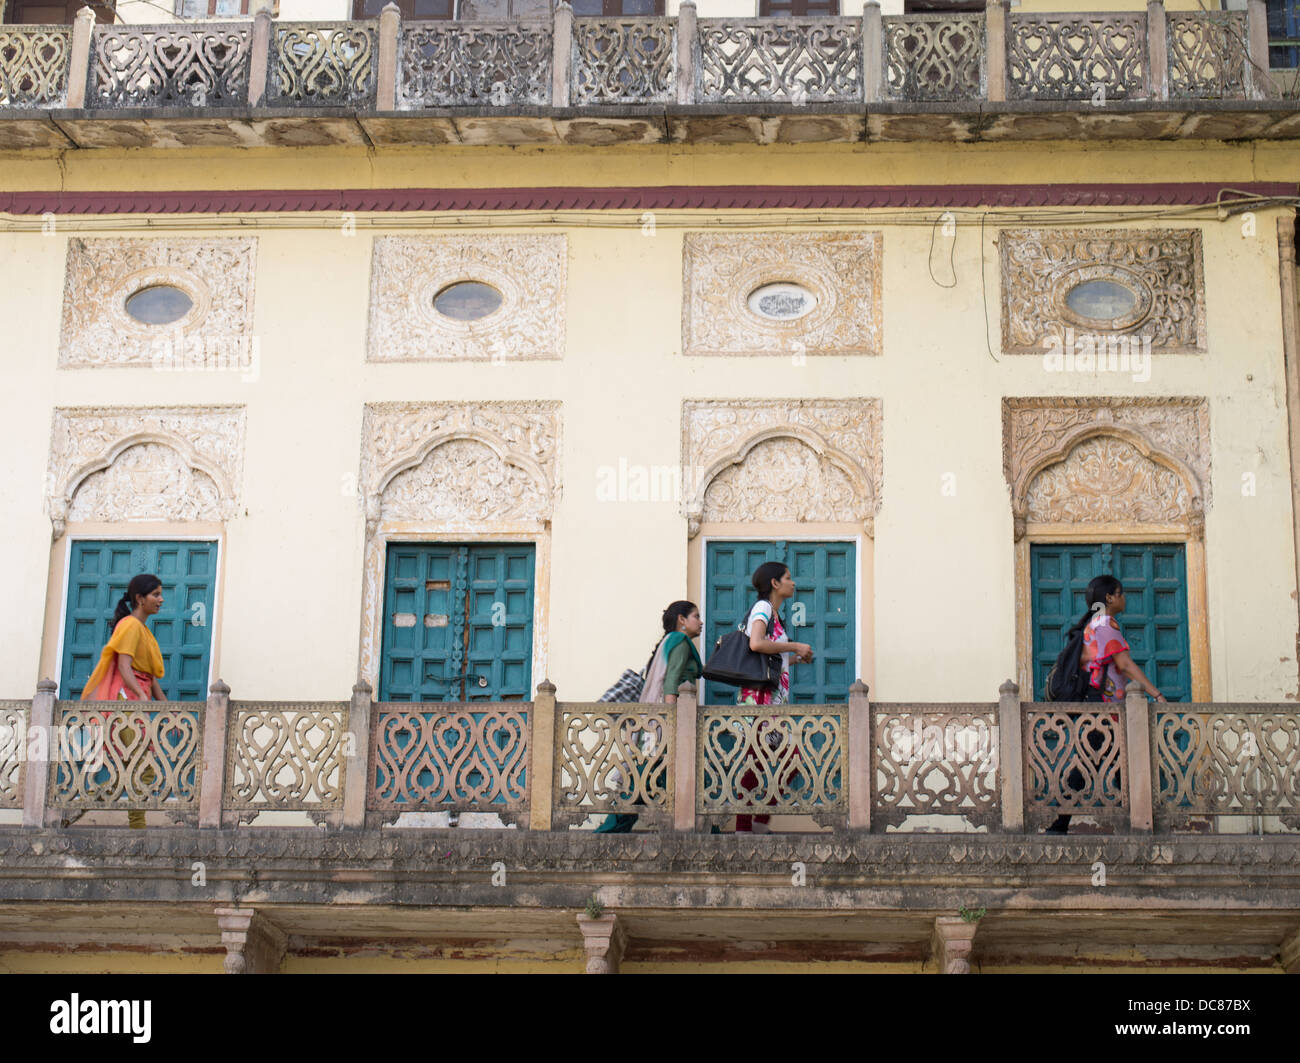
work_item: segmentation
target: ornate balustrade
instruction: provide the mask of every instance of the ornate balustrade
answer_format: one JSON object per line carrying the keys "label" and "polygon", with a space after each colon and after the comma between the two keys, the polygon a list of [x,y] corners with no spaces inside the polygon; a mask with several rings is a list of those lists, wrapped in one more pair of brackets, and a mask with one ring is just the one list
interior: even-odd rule
{"label": "ornate balustrade", "polygon": [[1248,0],[1248,12],[1167,13],[1155,2],[1145,12],[1012,14],[1005,0],[997,0],[983,14],[882,16],[873,2],[859,18],[696,18],[694,3],[684,3],[677,18],[576,18],[565,4],[548,20],[403,22],[395,5],[368,22],[273,22],[266,11],[241,24],[194,22],[156,26],[96,26],[89,13],[68,27],[25,26],[0,29],[0,109],[86,109],[267,107],[304,111],[336,107],[367,115],[455,108],[607,107],[644,104],[742,107],[840,105],[848,113],[914,104],[1041,101],[1101,108],[1111,101],[1263,98],[1267,93],[1267,35],[1263,0]]}
{"label": "ornate balustrade", "polygon": [[1016,685],[1003,683],[997,703],[871,704],[862,683],[852,685],[847,704],[766,706],[698,705],[694,687],[683,684],[676,705],[560,702],[544,680],[533,702],[377,703],[361,682],[349,702],[231,702],[227,686],[217,681],[206,704],[56,701],[54,684],[43,680],[32,702],[0,701],[0,809],[20,809],[26,826],[55,825],[82,812],[155,809],[203,827],[236,827],[263,812],[293,813],[330,826],[354,829],[394,822],[404,813],[488,813],[531,830],[568,829],[599,813],[633,813],[647,829],[694,831],[733,815],[788,814],[847,830],[1039,832],[1061,814],[1079,817],[1084,830],[1132,833],[1222,830],[1300,831],[1300,709],[1293,705],[1149,704],[1135,684],[1122,704],[1021,703]]}

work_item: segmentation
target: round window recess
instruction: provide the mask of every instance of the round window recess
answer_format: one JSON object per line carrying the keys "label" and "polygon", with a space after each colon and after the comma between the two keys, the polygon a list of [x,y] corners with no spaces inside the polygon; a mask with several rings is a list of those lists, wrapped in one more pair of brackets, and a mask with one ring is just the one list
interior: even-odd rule
{"label": "round window recess", "polygon": [[1081,282],[1070,289],[1065,297],[1066,304],[1073,312],[1081,317],[1097,321],[1114,322],[1129,317],[1138,307],[1139,295],[1126,285],[1111,280],[1092,279]]}
{"label": "round window recess", "polygon": [[747,304],[750,311],[768,320],[783,321],[798,320],[816,309],[817,298],[811,291],[798,284],[790,282],[776,282],[761,286],[748,295]]}
{"label": "round window recess", "polygon": [[148,325],[164,325],[174,323],[188,314],[193,307],[193,300],[187,293],[176,287],[168,285],[154,285],[142,289],[129,296],[125,303],[125,311],[138,322]]}
{"label": "round window recess", "polygon": [[501,292],[487,284],[475,281],[462,281],[450,285],[440,290],[433,298],[434,308],[442,315],[458,321],[471,321],[483,318],[493,313],[501,306],[503,299]]}

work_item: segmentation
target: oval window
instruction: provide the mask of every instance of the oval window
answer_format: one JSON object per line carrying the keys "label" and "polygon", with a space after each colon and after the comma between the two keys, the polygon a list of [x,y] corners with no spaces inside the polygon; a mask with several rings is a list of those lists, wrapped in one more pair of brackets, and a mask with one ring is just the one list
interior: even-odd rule
{"label": "oval window", "polygon": [[169,285],[155,285],[137,291],[126,300],[125,309],[132,318],[146,325],[165,325],[180,320],[193,308],[193,301],[189,295],[180,289]]}
{"label": "oval window", "polygon": [[790,282],[777,282],[764,285],[754,290],[748,297],[747,304],[752,312],[767,319],[781,321],[795,320],[809,314],[815,307],[818,299],[812,292],[800,285]]}
{"label": "oval window", "polygon": [[496,311],[503,301],[502,294],[490,285],[474,281],[465,281],[452,284],[442,289],[434,296],[433,303],[435,309],[444,316],[461,321],[469,321],[483,318]]}
{"label": "oval window", "polygon": [[1110,280],[1093,279],[1081,282],[1069,290],[1065,298],[1068,307],[1082,317],[1100,321],[1114,321],[1127,316],[1133,312],[1139,302],[1137,293],[1125,285]]}

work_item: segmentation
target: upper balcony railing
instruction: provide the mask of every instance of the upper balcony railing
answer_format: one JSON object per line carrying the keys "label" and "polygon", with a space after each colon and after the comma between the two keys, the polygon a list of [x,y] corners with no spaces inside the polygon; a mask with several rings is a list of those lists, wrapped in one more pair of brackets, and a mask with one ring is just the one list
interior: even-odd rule
{"label": "upper balcony railing", "polygon": [[491,813],[529,830],[563,830],[597,813],[633,813],[651,828],[693,832],[735,814],[794,814],[840,830],[1040,831],[1060,815],[1081,816],[1114,833],[1300,830],[1300,708],[1289,704],[1153,704],[1132,683],[1124,704],[1025,703],[1009,680],[991,704],[872,704],[862,683],[853,684],[847,704],[773,706],[698,705],[694,687],[684,683],[675,704],[566,703],[543,681],[533,702],[377,703],[360,683],[349,702],[238,702],[218,680],[206,703],[56,701],[54,683],[44,680],[32,702],[0,701],[0,809],[21,809],[25,827],[58,826],[89,812],[152,810],[200,828],[235,827],[265,812],[305,814],[313,822],[340,828],[376,827],[408,813]]}
{"label": "upper balcony railing", "polygon": [[1005,0],[994,0],[983,14],[882,16],[874,1],[860,18],[696,18],[694,3],[683,3],[677,18],[579,18],[562,2],[551,19],[471,22],[403,22],[394,4],[371,22],[277,23],[263,10],[251,22],[100,26],[84,8],[71,27],[15,25],[0,27],[0,108],[111,111],[138,108],[337,108],[379,114],[465,108],[487,109],[750,105],[866,107],[874,105],[1036,101],[1104,106],[1111,101],[1259,99],[1269,95],[1267,31],[1264,0],[1249,0],[1247,12],[1166,13],[1161,0],[1151,0],[1145,12],[1012,14]]}

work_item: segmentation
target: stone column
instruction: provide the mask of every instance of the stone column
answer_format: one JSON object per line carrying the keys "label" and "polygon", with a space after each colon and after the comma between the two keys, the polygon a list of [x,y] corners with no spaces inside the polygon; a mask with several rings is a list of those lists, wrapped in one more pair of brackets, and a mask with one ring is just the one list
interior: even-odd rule
{"label": "stone column", "polygon": [[1150,745],[1150,707],[1141,686],[1134,680],[1127,685],[1124,718],[1127,752],[1128,789],[1130,808],[1130,828],[1133,833],[1151,834],[1153,829],[1153,802]]}
{"label": "stone column", "polygon": [[698,703],[695,684],[682,683],[679,688],[675,715],[676,723],[675,746],[676,770],[675,792],[673,796],[673,830],[687,832],[695,830],[696,786],[696,756]]}
{"label": "stone column", "polygon": [[974,940],[979,921],[967,921],[957,916],[941,916],[936,918],[931,941],[931,957],[937,965],[937,974],[971,974],[970,959]]}
{"label": "stone column", "polygon": [[863,76],[864,101],[868,103],[876,102],[884,98],[886,85],[884,80],[882,15],[879,0],[867,0],[864,6],[862,18]]}
{"label": "stone column", "polygon": [[698,37],[697,10],[694,0],[683,0],[679,8],[677,20],[677,104],[688,105],[694,102],[695,58],[696,45]]}
{"label": "stone column", "polygon": [[220,828],[222,824],[222,810],[230,687],[219,678],[211,685],[203,720],[203,768],[200,786],[199,805],[199,828]]}
{"label": "stone column", "polygon": [[871,761],[871,720],[867,686],[859,679],[852,684],[849,691],[848,726],[848,752],[849,802],[848,825],[851,829],[870,830],[873,790],[875,781]]}
{"label": "stone column", "polygon": [[1247,0],[1247,20],[1248,52],[1246,71],[1247,97],[1254,99],[1267,99],[1272,94],[1272,80],[1269,74],[1267,12],[1265,0]]}
{"label": "stone column", "polygon": [[396,76],[398,57],[398,42],[401,18],[400,9],[396,3],[390,2],[382,9],[379,19],[378,48],[376,76],[376,110],[380,112],[396,110]]}
{"label": "stone column", "polygon": [[215,913],[221,933],[222,943],[228,951],[223,965],[227,974],[261,974],[278,973],[286,950],[287,936],[264,915],[250,908],[216,908]]}
{"label": "stone column", "polygon": [[595,917],[582,913],[577,916],[587,957],[586,974],[617,974],[626,946],[626,936],[624,928],[619,922],[616,914],[610,913]]}
{"label": "stone column", "polygon": [[556,5],[553,12],[553,61],[552,106],[558,108],[566,108],[570,106],[570,92],[573,39],[573,10],[565,0],[561,0]]}
{"label": "stone column", "polygon": [[1147,0],[1148,92],[1150,98],[1156,100],[1168,100],[1167,23],[1163,0]]}
{"label": "stone column", "polygon": [[372,686],[362,678],[354,685],[348,719],[348,729],[344,739],[351,742],[351,754],[345,760],[343,824],[345,828],[361,828],[365,827],[366,801],[370,768],[369,760],[372,705]]}
{"label": "stone column", "polygon": [[56,755],[58,740],[53,730],[53,718],[57,689],[56,682],[46,677],[38,682],[37,691],[32,701],[28,719],[25,750],[20,750],[20,755],[28,758],[24,771],[23,826],[38,828],[59,821],[57,812],[46,810],[49,775],[49,760]]}
{"label": "stone column", "polygon": [[266,93],[270,60],[270,52],[273,42],[274,29],[269,9],[263,8],[257,12],[254,18],[250,44],[248,98],[250,108],[262,105]]}
{"label": "stone column", "polygon": [[1008,95],[1007,36],[1009,5],[1006,0],[988,0],[986,10],[986,43],[987,97],[990,102],[1006,101]]}
{"label": "stone column", "polygon": [[[1277,220],[1282,334],[1285,372],[1294,550],[1296,587],[1300,587],[1300,364],[1300,326],[1298,322],[1295,253],[1295,217],[1285,216]],[[1297,666],[1300,667],[1300,626],[1296,638]]]}
{"label": "stone column", "polygon": [[1002,807],[1002,825],[1004,833],[1018,833],[1024,831],[1023,743],[1021,705],[1018,685],[1008,678],[999,688],[998,724],[999,734],[999,777]]}
{"label": "stone column", "polygon": [[75,16],[71,36],[69,55],[69,78],[66,105],[69,109],[81,109],[85,107],[91,74],[90,59],[92,36],[95,20],[94,12],[88,5],[79,9]]}
{"label": "stone column", "polygon": [[529,826],[531,830],[548,831],[552,828],[554,756],[556,737],[556,688],[547,678],[538,685],[531,715],[530,730],[529,768],[531,772]]}
{"label": "stone column", "polygon": [[1300,974],[1300,927],[1290,933],[1283,941],[1280,948],[1280,961],[1283,968],[1289,974]]}

